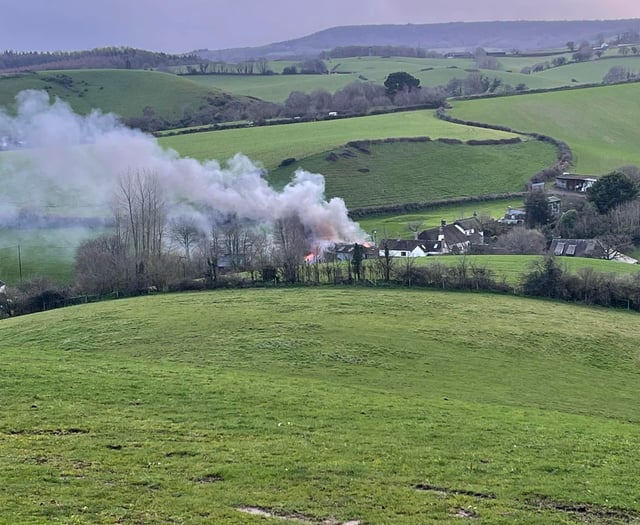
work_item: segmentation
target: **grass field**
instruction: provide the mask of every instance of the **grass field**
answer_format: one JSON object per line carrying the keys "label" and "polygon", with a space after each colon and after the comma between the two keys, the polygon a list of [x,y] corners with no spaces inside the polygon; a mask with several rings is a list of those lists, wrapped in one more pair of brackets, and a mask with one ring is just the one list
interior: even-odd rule
{"label": "grass field", "polygon": [[[274,102],[283,102],[293,90],[309,93],[316,89],[324,89],[332,93],[352,82],[365,81],[383,84],[389,74],[399,71],[405,71],[419,79],[422,86],[433,87],[446,85],[453,78],[464,79],[474,68],[473,59],[424,59],[400,57],[383,58],[379,57],[362,57],[356,58],[333,59],[326,61],[328,69],[338,74],[320,75],[274,75],[270,76],[214,75],[194,75],[186,77],[204,86],[217,88],[237,95],[252,96]],[[499,59],[503,66],[502,70],[481,70],[482,74],[491,78],[499,78],[503,83],[515,86],[523,82],[530,89],[557,87],[571,83],[571,76],[561,75],[556,76],[526,75],[519,72],[526,65],[531,65],[544,60],[539,58],[528,58],[510,57]],[[598,74],[593,72],[590,77]],[[597,81],[602,79],[603,73]]]}
{"label": "grass field", "polygon": [[575,169],[577,173],[601,175],[621,166],[640,163],[640,151],[637,146],[639,137],[637,123],[640,113],[637,98],[640,93],[640,83],[538,94],[524,95],[515,97],[454,102],[452,114],[459,118],[508,126],[521,131],[545,133],[568,143],[575,154]]}
{"label": "grass field", "polygon": [[490,130],[461,126],[438,120],[434,115],[433,111],[423,110],[354,118],[300,123],[288,125],[268,126],[227,130],[159,138],[160,145],[177,150],[181,155],[195,158],[200,160],[211,159],[225,161],[240,152],[261,163],[268,169],[276,168],[282,160],[289,158],[301,158],[339,147],[350,141],[362,139],[382,139],[390,137],[412,137],[421,136],[457,138],[462,140],[486,138],[510,138],[512,134]]}
{"label": "grass field", "polygon": [[82,241],[99,235],[107,231],[103,229],[89,229],[77,227],[23,230],[19,229],[0,229],[0,279],[8,283],[13,284],[20,282],[21,277],[26,280],[38,276],[59,284],[67,284],[73,281],[73,269],[76,249]]}
{"label": "grass field", "polygon": [[552,145],[536,141],[486,146],[455,145],[431,141],[427,142],[399,142],[368,145],[365,151],[354,148],[340,148],[301,159],[289,166],[276,169],[269,174],[270,182],[276,186],[282,186],[291,180],[294,171],[300,167],[308,171],[321,173],[325,176],[327,197],[343,197],[349,209],[371,206],[400,204],[410,202],[425,202],[454,197],[524,191],[524,184],[537,172],[555,162],[558,153]]}
{"label": "grass field", "polygon": [[[640,516],[636,484],[640,463],[640,412],[636,404],[639,361],[636,314],[509,297],[402,290],[316,289],[224,291],[151,297],[75,307],[2,321],[1,356],[3,402],[0,408],[0,523],[215,523],[224,524],[293,523],[327,523],[394,524],[478,522],[490,524],[629,523]],[[272,520],[247,512],[247,508],[272,513]]]}
{"label": "grass field", "polygon": [[[498,280],[505,279],[507,283],[514,285],[518,284],[522,275],[529,272],[533,264],[541,259],[541,256],[533,255],[477,255],[475,256],[454,256],[417,258],[412,262],[418,266],[424,266],[438,262],[449,265],[459,264],[463,260],[469,263],[490,269]],[[635,274],[640,272],[640,266],[633,264],[628,264],[612,261],[597,259],[565,257],[560,257],[556,260],[564,271],[574,274],[583,269],[591,269],[596,272],[619,275],[628,274]],[[393,263],[400,266],[407,260],[396,259]]]}

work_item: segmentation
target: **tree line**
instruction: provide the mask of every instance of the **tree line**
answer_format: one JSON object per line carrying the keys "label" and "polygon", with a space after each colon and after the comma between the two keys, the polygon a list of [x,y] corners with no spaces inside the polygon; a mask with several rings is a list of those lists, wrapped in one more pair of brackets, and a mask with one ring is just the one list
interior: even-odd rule
{"label": "tree line", "polygon": [[0,53],[0,70],[9,71],[60,69],[94,68],[137,69],[163,68],[191,64],[198,61],[197,55],[193,53],[179,55],[148,51],[129,47],[107,47],[81,51],[69,51],[39,52],[33,51],[23,52],[8,50]]}

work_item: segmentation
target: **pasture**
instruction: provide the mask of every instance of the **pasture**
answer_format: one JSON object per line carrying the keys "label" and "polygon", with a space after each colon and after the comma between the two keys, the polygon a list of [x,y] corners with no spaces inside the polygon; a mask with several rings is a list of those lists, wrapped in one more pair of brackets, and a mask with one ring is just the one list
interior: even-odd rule
{"label": "pasture", "polygon": [[124,117],[140,116],[146,106],[152,107],[159,116],[170,119],[181,118],[186,110],[195,111],[207,102],[207,98],[221,98],[225,95],[220,90],[198,84],[188,79],[171,74],[152,71],[124,70],[60,70],[28,73],[4,77],[0,77],[0,106],[10,107],[14,102],[15,95],[20,91],[28,89],[43,90],[69,103],[76,113],[85,114],[97,108],[104,112],[112,112]]}
{"label": "pasture", "polygon": [[3,404],[0,408],[0,501],[3,523],[184,523],[255,524],[267,522],[258,512],[271,514],[270,523],[395,523],[451,523],[468,519],[488,524],[591,523],[630,523],[640,517],[636,480],[640,465],[640,414],[636,402],[638,370],[637,314],[503,296],[405,290],[317,288],[299,289],[224,291],[160,296],[86,305],[2,321]]}
{"label": "pasture", "polygon": [[524,191],[525,183],[537,172],[554,163],[558,153],[552,145],[536,141],[528,141],[512,144],[474,146],[463,144],[448,144],[434,141],[422,142],[373,143],[359,148],[353,147],[338,148],[298,160],[289,166],[276,169],[269,174],[269,181],[276,186],[283,186],[291,180],[294,171],[299,168],[325,175],[327,197],[343,197],[349,209],[386,205],[434,201],[454,197],[472,196]]}
{"label": "pasture", "polygon": [[524,132],[536,132],[546,134],[567,142],[574,152],[576,173],[602,175],[616,168],[631,164],[640,164],[640,151],[637,146],[638,140],[637,120],[640,114],[637,98],[640,91],[640,83],[629,84],[499,98],[453,102],[452,116],[466,120],[484,122],[506,126]]}
{"label": "pasture", "polygon": [[462,126],[442,121],[436,118],[433,111],[423,110],[313,122],[301,122],[295,124],[244,128],[158,138],[159,142],[162,146],[174,149],[183,156],[204,160],[213,159],[223,162],[239,153],[243,153],[269,170],[276,168],[284,159],[292,158],[298,159],[339,147],[350,141],[366,139],[383,139],[391,137],[413,137],[428,136],[432,138],[456,138],[462,140],[511,138],[513,134],[491,130]]}

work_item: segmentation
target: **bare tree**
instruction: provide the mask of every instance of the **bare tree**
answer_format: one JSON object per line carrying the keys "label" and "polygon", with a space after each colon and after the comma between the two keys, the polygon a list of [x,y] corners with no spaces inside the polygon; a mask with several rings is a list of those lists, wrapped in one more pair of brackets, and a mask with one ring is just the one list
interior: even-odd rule
{"label": "bare tree", "polygon": [[514,254],[542,254],[546,246],[546,241],[544,236],[540,231],[533,229],[527,229],[523,227],[514,227],[511,231],[499,237],[496,243],[496,247],[504,249],[507,253]]}
{"label": "bare tree", "polygon": [[413,238],[417,240],[419,231],[423,228],[424,222],[424,220],[418,219],[420,220],[415,220],[407,222],[405,226],[405,227],[408,231],[413,233]]}
{"label": "bare tree", "polygon": [[193,217],[189,216],[181,216],[170,221],[169,226],[169,234],[172,240],[178,243],[184,250],[187,261],[191,261],[191,249],[197,242],[201,235],[201,231]]}
{"label": "bare tree", "polygon": [[306,254],[311,250],[302,224],[297,216],[292,216],[277,220],[274,226],[274,238],[276,246],[276,256],[282,267],[284,280],[287,282],[295,282],[297,278],[297,269],[302,263]]}

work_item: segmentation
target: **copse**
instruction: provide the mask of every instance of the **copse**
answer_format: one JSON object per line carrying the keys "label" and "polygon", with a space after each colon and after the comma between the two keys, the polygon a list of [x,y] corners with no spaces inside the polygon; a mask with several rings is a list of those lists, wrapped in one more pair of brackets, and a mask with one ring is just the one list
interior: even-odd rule
{"label": "copse", "polygon": [[617,170],[598,179],[587,191],[587,199],[592,202],[601,214],[606,213],[620,204],[633,200],[638,194],[638,188],[635,182],[623,172]]}
{"label": "copse", "polygon": [[392,97],[398,93],[404,91],[408,91],[410,92],[420,88],[420,80],[406,72],[396,72],[388,75],[388,76],[384,83],[387,95]]}

